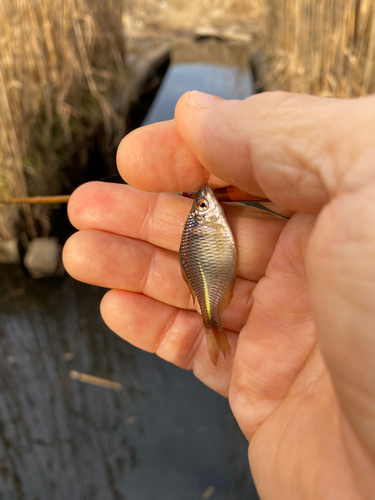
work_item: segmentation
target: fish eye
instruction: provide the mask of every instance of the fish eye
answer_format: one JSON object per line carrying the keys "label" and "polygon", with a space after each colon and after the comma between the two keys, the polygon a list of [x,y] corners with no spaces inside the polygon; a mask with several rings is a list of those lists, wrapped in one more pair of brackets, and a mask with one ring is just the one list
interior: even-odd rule
{"label": "fish eye", "polygon": [[208,205],[206,200],[204,199],[200,199],[199,201],[198,199],[197,206],[202,209],[207,208]]}

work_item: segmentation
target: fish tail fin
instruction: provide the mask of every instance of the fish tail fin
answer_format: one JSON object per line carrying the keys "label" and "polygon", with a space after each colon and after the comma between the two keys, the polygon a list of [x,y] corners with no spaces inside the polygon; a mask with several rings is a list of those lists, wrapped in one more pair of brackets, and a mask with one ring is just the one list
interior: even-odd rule
{"label": "fish tail fin", "polygon": [[224,329],[222,325],[213,325],[209,328],[206,328],[206,334],[208,350],[211,360],[216,367],[219,354],[219,350],[221,350],[225,358],[229,353],[231,349]]}
{"label": "fish tail fin", "polygon": [[206,335],[208,351],[209,354],[212,362],[216,367],[219,354],[219,346],[217,341],[216,336],[212,328],[206,328]]}
{"label": "fish tail fin", "polygon": [[222,325],[220,324],[221,325],[212,326],[217,342],[217,343],[225,358],[229,353],[231,349],[227,336],[224,329]]}

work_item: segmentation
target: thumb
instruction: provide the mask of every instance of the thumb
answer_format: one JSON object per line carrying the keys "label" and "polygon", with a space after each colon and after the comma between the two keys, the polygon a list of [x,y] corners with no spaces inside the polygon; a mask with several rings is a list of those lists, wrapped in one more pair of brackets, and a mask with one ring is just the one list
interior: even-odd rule
{"label": "thumb", "polygon": [[212,173],[224,180],[254,194],[266,196],[277,204],[293,210],[309,213],[320,212],[309,240],[305,261],[309,285],[309,296],[320,346],[331,375],[341,407],[362,448],[375,460],[375,376],[374,368],[375,350],[374,324],[375,320],[375,144],[374,140],[375,120],[375,96],[349,100],[337,100],[277,92],[257,95],[242,101],[226,101],[192,91],[180,99],[176,108],[176,125],[182,138],[202,164]]}
{"label": "thumb", "polygon": [[375,96],[349,100],[330,99],[282,92],[274,92],[255,95],[243,101],[227,101],[201,92],[193,91],[183,95],[177,105],[175,114],[176,126],[181,137],[201,163],[214,175],[255,195],[266,196],[277,204],[292,210],[316,214],[323,205],[336,195],[375,181],[375,169],[368,167],[374,164],[375,155],[373,135],[375,128]]}

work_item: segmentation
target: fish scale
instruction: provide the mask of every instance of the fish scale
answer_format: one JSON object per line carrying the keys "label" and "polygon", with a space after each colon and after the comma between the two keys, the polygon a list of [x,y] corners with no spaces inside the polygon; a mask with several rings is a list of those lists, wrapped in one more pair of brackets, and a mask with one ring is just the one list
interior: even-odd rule
{"label": "fish scale", "polygon": [[179,255],[184,277],[190,286],[193,298],[197,298],[202,314],[207,336],[209,353],[215,365],[220,348],[224,356],[229,352],[230,348],[220,317],[219,309],[221,304],[228,293],[232,295],[236,274],[237,255],[233,235],[222,208],[208,185],[203,185],[197,194],[185,223],[182,236]]}

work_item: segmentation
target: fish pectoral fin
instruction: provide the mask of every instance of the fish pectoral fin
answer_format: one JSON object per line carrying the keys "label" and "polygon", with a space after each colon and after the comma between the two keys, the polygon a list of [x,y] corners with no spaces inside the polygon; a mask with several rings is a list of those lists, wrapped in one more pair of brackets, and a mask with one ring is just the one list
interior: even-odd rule
{"label": "fish pectoral fin", "polygon": [[235,275],[226,292],[223,298],[220,303],[219,308],[219,313],[221,313],[229,304],[233,296],[235,284],[236,282],[236,275]]}
{"label": "fish pectoral fin", "polygon": [[184,280],[188,286],[189,289],[192,297],[193,299],[193,304],[195,305],[196,296],[194,291],[183,268],[181,266],[181,270],[182,276]]}

